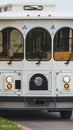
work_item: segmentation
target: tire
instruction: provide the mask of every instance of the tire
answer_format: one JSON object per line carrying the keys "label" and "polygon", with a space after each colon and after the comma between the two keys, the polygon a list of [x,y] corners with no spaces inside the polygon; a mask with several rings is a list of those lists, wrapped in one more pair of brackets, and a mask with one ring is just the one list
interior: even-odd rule
{"label": "tire", "polygon": [[60,111],[61,120],[62,119],[70,119],[72,114],[72,110],[67,110],[65,111]]}

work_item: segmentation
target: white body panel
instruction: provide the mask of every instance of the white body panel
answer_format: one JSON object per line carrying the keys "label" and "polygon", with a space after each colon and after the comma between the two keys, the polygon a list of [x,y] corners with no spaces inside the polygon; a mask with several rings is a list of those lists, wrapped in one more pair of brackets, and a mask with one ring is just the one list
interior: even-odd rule
{"label": "white body panel", "polygon": [[[23,59],[22,61],[13,61],[11,65],[8,65],[8,61],[0,61],[0,70],[6,71],[8,70],[13,71],[11,70],[15,71],[19,71],[19,70],[21,71],[23,76],[22,77],[22,86],[23,90],[22,93],[19,94],[23,96],[31,95],[36,96],[34,95],[38,96],[41,96],[43,93],[43,96],[54,96],[58,95],[63,96],[72,96],[73,90],[72,90],[67,93],[68,92],[60,93],[56,93],[55,86],[56,88],[56,84],[55,81],[56,77],[55,72],[60,71],[61,71],[65,70],[66,72],[70,70],[70,72],[72,72],[73,74],[72,70],[73,62],[69,62],[71,63],[68,65],[65,64],[65,61],[55,61],[53,58],[53,54],[51,60],[47,61],[41,61],[40,65],[36,65],[36,62],[38,61],[33,61],[31,62],[26,60],[26,58]],[[1,20],[0,22],[1,26],[0,28],[1,30],[6,27],[13,27],[17,28],[22,32],[24,39],[24,53],[25,54],[25,51],[26,37],[28,32],[35,27],[43,27],[47,30],[48,30],[51,36],[52,40],[53,41],[55,33],[61,28],[65,26],[68,27],[73,28],[73,21],[71,20],[54,20],[48,19],[50,20],[46,19],[42,20],[43,19],[32,20],[32,19],[30,20],[12,20],[14,21],[8,20],[5,21]],[[32,75],[39,72],[39,70],[41,74],[42,72],[45,76],[48,75],[49,77],[49,72],[51,73],[50,80],[50,93],[47,91],[41,91],[41,95],[39,91],[35,92],[37,91],[32,92],[34,91],[28,91],[29,74]],[[50,28],[54,25],[55,26],[55,30],[53,30]],[[23,30],[23,28],[25,25],[27,29],[25,30]],[[52,41],[52,45],[53,47],[53,43]],[[7,95],[8,97],[8,93],[7,91]],[[11,96],[10,92],[9,93]],[[0,94],[2,95],[1,92]],[[48,87],[49,89],[49,86]],[[23,56],[26,57],[24,56],[26,55]]]}

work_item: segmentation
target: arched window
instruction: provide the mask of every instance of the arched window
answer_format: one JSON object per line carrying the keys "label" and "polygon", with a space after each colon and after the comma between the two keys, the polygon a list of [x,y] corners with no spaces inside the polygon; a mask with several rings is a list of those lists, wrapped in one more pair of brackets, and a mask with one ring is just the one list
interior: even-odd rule
{"label": "arched window", "polygon": [[21,33],[16,29],[11,27],[3,29],[0,33],[0,38],[1,40],[0,43],[1,41],[0,46],[1,44],[0,53],[0,60],[9,60],[12,56],[13,58],[13,60],[22,60],[23,58],[23,54],[24,56],[23,51],[23,37]]}
{"label": "arched window", "polygon": [[38,59],[45,60],[49,60],[51,57],[51,39],[50,35],[48,31],[42,28],[38,27],[36,28],[35,28],[31,30],[30,31],[27,35],[26,40],[26,59],[29,60],[40,60]]}
{"label": "arched window", "polygon": [[[73,49],[73,30],[71,28],[65,27],[63,28],[62,28],[55,34],[54,41],[54,59],[57,60],[68,60],[68,59],[70,55],[71,53],[72,55]],[[73,57],[70,58],[73,60]]]}

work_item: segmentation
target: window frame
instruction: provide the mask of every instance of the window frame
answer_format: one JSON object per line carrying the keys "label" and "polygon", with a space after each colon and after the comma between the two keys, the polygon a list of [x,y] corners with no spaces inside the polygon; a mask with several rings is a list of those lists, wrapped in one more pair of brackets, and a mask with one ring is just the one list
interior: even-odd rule
{"label": "window frame", "polygon": [[[57,34],[58,33],[63,29],[69,29],[69,31],[71,30],[72,32],[72,37],[69,36],[69,39],[67,40],[72,40],[73,43],[73,31],[73,29],[71,27],[65,26],[67,27],[63,27],[57,30],[54,36],[53,41],[53,59],[56,61],[64,61],[68,60],[69,56],[72,54],[73,55],[72,53],[73,53],[73,52],[68,52],[70,51],[69,50],[67,51],[63,50],[65,51],[62,50],[62,51],[57,50],[59,51],[54,51],[55,38]],[[55,58],[54,54],[55,56],[56,53],[56,57],[57,57],[59,58]],[[73,61],[73,58],[70,59]],[[70,42],[71,41],[68,41],[69,43],[70,44]],[[71,44],[73,45],[73,44],[72,42]],[[59,38],[59,40],[60,40],[60,39]],[[68,47],[68,49],[69,49],[69,48]],[[72,49],[72,51],[73,51],[73,50]],[[64,58],[64,56],[65,56],[65,57]],[[60,59],[60,57],[61,57],[61,58]],[[69,33],[70,33],[70,32],[69,32]],[[70,46],[70,45],[69,45],[69,46]],[[72,57],[73,57],[73,56],[72,56]]]}
{"label": "window frame", "polygon": [[[7,41],[6,46],[4,45],[5,44],[5,39],[2,38],[2,48],[3,48],[3,51],[0,53],[0,61],[9,61],[13,57],[13,61],[20,61],[24,59],[24,38],[21,31],[14,27],[5,27],[5,28],[3,28],[2,30],[0,30],[1,33],[2,33],[2,37],[3,37],[3,35],[5,35],[5,34],[3,34],[3,31],[7,31],[7,30],[9,31],[8,29],[11,29],[11,31],[14,31],[14,30],[17,31],[21,37],[22,40],[21,45],[22,43],[23,51],[22,51],[22,54],[19,54],[19,57],[14,55],[18,55],[18,53],[16,52],[14,52],[12,57],[9,57],[9,56],[4,54],[5,53],[5,49],[4,48],[6,48],[7,45],[7,48],[8,48],[8,46],[10,46],[10,45],[8,45],[8,41]],[[7,38],[10,38],[9,44],[11,44],[11,38],[10,38],[11,36],[8,37]],[[8,49],[6,49],[6,53],[7,53]],[[5,33],[5,32],[4,32]],[[10,34],[11,35],[11,34]],[[4,37],[5,38],[5,37]],[[17,39],[16,40],[17,40]],[[5,46],[5,47],[4,46]],[[4,48],[3,48],[4,47]],[[3,52],[4,51],[4,52]],[[17,53],[17,54],[16,53]]]}
{"label": "window frame", "polygon": [[[42,30],[45,30],[47,32],[47,34],[49,34],[49,37],[50,37],[50,45],[51,46],[50,49],[51,51],[50,50],[48,55],[50,55],[50,58],[42,58],[42,60],[41,61],[49,61],[51,58],[52,57],[52,38],[51,38],[50,32],[46,29],[42,27],[35,27],[29,30],[29,32],[27,33],[26,39],[25,39],[25,57],[27,61],[38,61],[39,60],[39,58],[34,58],[34,59],[32,58],[32,59],[31,58],[30,59],[29,58],[27,58],[26,50],[27,51],[27,39],[28,39],[28,36],[31,31],[35,30],[35,29],[42,29]],[[48,57],[49,57],[49,56]]]}

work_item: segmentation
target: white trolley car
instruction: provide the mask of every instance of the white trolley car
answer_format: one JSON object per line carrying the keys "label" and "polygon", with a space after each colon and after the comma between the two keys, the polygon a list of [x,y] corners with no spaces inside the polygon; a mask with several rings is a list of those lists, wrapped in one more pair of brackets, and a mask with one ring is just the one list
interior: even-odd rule
{"label": "white trolley car", "polygon": [[69,119],[71,117],[73,105],[73,14],[68,12],[64,13],[55,11],[55,5],[50,4],[46,4],[28,3],[29,4],[26,3],[22,4],[8,4],[0,6],[0,110],[21,110],[38,110],[59,111],[62,118],[66,119],[65,118]]}

